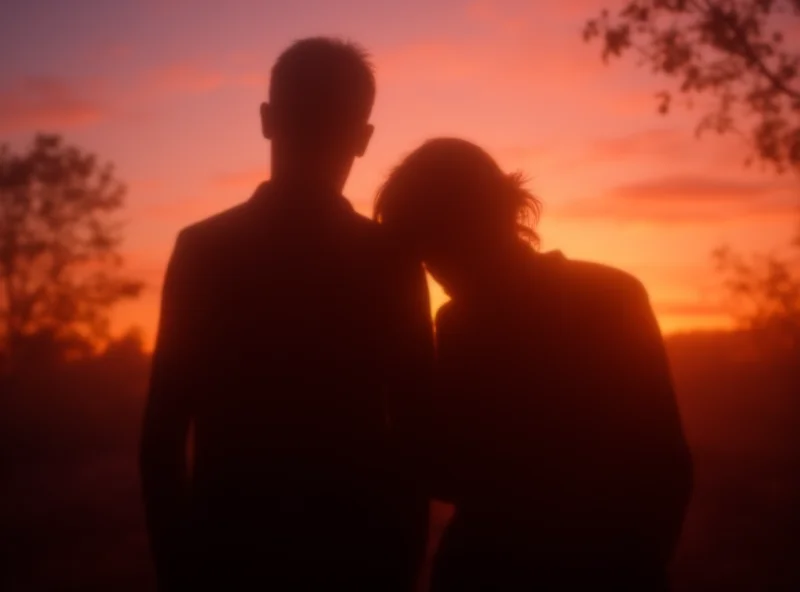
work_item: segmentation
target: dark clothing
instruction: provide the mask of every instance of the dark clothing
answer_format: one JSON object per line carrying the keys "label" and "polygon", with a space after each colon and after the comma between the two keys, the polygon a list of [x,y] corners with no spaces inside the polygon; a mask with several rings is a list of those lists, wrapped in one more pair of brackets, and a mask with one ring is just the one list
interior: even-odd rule
{"label": "dark clothing", "polygon": [[516,270],[514,286],[497,288],[481,300],[448,303],[439,312],[436,326],[440,366],[438,411],[440,494],[456,504],[456,514],[445,536],[434,567],[434,590],[596,589],[631,590],[666,590],[666,570],[680,532],[691,489],[691,461],[680,420],[663,342],[643,286],[631,276],[605,266],[565,260],[559,253],[542,255],[531,252],[523,268]]}
{"label": "dark clothing", "polygon": [[[274,589],[409,590],[424,550],[427,527],[427,497],[418,490],[411,470],[420,452],[413,436],[427,400],[427,380],[432,370],[433,346],[427,289],[422,266],[402,258],[377,225],[354,212],[348,202],[339,195],[299,195],[264,183],[250,201],[181,231],[166,274],[160,324],[144,424],[141,461],[143,491],[160,588],[184,589],[196,584],[229,590],[274,585]],[[186,467],[187,433],[193,432],[193,467]]]}

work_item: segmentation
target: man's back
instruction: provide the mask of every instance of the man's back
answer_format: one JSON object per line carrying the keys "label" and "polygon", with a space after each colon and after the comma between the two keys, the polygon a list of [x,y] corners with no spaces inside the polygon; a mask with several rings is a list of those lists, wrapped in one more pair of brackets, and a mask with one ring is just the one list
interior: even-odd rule
{"label": "man's back", "polygon": [[[300,589],[311,575],[330,583],[340,577],[352,586],[354,565],[361,564],[366,583],[370,564],[384,571],[393,533],[382,542],[373,532],[393,531],[387,521],[412,497],[402,498],[388,419],[395,413],[387,397],[406,353],[418,359],[419,387],[423,389],[427,335],[427,298],[421,271],[396,259],[378,226],[356,214],[341,195],[299,195],[264,184],[249,202],[184,230],[178,240],[165,287],[163,316],[154,364],[150,401],[180,397],[179,405],[191,416],[194,429],[194,464],[190,481],[191,503],[187,523],[206,577],[277,580],[291,579]],[[414,375],[414,363],[404,369]]]}

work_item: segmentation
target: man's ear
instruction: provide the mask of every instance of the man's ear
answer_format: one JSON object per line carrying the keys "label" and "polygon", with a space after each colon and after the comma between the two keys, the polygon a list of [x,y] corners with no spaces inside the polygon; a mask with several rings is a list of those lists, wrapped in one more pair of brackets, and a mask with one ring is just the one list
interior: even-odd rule
{"label": "man's ear", "polygon": [[362,157],[365,153],[372,137],[374,132],[374,125],[370,124],[366,124],[362,130],[357,142],[356,149],[356,157]]}
{"label": "man's ear", "polygon": [[273,136],[274,130],[273,112],[269,103],[263,102],[260,106],[260,114],[262,134],[265,139],[271,140]]}

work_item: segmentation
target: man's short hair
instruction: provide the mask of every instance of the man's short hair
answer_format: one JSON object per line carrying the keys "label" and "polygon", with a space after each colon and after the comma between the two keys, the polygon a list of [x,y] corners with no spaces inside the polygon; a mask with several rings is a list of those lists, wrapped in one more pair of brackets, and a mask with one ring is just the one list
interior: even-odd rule
{"label": "man's short hair", "polygon": [[297,41],[281,54],[272,69],[269,93],[270,102],[281,115],[297,121],[313,120],[321,124],[326,124],[367,122],[375,99],[376,87],[372,64],[366,51],[355,43],[327,37],[314,37]]}

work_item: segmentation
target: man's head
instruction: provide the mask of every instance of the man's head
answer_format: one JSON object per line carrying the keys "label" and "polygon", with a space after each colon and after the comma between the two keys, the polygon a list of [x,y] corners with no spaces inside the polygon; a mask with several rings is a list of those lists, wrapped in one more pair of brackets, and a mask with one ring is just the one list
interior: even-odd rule
{"label": "man's head", "polygon": [[264,137],[272,141],[272,178],[284,177],[288,180],[327,186],[339,190],[343,187],[355,158],[364,155],[374,128],[368,123],[375,97],[375,78],[367,54],[355,44],[334,39],[318,37],[297,41],[281,54],[272,70],[268,102],[261,105],[262,130]]}

